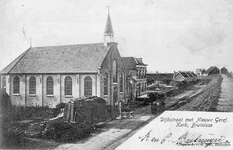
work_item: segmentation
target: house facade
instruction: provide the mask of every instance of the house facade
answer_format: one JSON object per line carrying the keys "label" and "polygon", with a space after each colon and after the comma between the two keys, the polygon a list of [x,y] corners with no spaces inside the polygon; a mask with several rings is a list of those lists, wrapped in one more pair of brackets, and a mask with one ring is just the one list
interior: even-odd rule
{"label": "house facade", "polygon": [[104,43],[70,45],[60,46],[34,47],[31,47],[27,50],[1,71],[1,88],[5,88],[6,92],[10,95],[13,105],[30,106],[47,106],[52,108],[61,102],[67,102],[73,99],[86,97],[97,96],[104,98],[109,106],[118,106],[119,102],[125,101],[126,93],[126,71],[120,54],[117,47],[117,43],[114,42],[112,25],[109,13],[104,34]]}
{"label": "house facade", "polygon": [[122,57],[123,62],[126,69],[127,75],[127,89],[128,93],[126,94],[131,98],[128,98],[133,100],[139,96],[142,92],[146,91],[147,87],[147,76],[146,78],[147,70],[147,65],[143,63],[142,58],[128,57]]}

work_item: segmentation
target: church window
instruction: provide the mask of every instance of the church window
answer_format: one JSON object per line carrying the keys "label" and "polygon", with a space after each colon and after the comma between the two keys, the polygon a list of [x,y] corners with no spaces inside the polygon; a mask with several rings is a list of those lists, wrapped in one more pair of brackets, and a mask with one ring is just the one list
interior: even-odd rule
{"label": "church window", "polygon": [[31,76],[29,80],[29,94],[36,94],[36,78],[33,76]]}
{"label": "church window", "polygon": [[115,59],[113,62],[113,71],[112,69],[113,73],[113,82],[116,83],[117,83],[117,65]]}
{"label": "church window", "polygon": [[91,96],[92,96],[92,80],[90,76],[88,76],[84,78],[84,96],[88,97]]}
{"label": "church window", "polygon": [[106,73],[104,77],[104,95],[108,95],[108,74]]}
{"label": "church window", "polygon": [[20,87],[20,81],[18,76],[15,76],[13,80],[13,94],[19,94],[20,90],[19,91]]}
{"label": "church window", "polygon": [[120,76],[120,92],[123,92],[123,73],[121,73]]}
{"label": "church window", "polygon": [[53,85],[54,87],[53,83],[53,79],[50,75],[48,78],[47,76],[46,85],[46,94],[49,95],[53,95]]}
{"label": "church window", "polygon": [[65,95],[72,95],[72,80],[70,76],[67,76],[65,79]]}

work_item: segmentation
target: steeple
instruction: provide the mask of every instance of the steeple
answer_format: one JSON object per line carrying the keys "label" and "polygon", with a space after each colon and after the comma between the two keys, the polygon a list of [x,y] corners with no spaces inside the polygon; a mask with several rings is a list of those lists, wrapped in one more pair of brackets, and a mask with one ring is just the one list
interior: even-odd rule
{"label": "steeple", "polygon": [[104,45],[107,46],[107,43],[112,42],[114,42],[114,34],[111,21],[109,10],[109,5],[108,8],[108,16],[105,28],[104,35]]}

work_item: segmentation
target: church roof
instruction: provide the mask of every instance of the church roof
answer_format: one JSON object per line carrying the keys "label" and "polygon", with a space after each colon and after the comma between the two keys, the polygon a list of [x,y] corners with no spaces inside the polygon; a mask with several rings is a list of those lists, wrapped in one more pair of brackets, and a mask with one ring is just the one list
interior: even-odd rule
{"label": "church roof", "polygon": [[105,28],[105,30],[104,34],[110,35],[109,34],[111,35],[114,34],[112,25],[110,15],[108,12],[108,16]]}
{"label": "church roof", "polygon": [[125,68],[129,70],[134,70],[138,68],[136,68],[137,66],[135,65],[142,65],[146,66],[147,65],[141,62],[143,61],[138,61],[138,59],[134,57],[122,57],[123,63],[124,61]]}
{"label": "church roof", "polygon": [[97,72],[99,67],[101,66],[104,59],[108,51],[108,47],[107,47],[102,43],[97,43],[95,44],[85,44],[75,45],[57,46],[39,47],[35,47],[31,48],[26,51],[0,72],[3,74],[12,73],[88,73]]}

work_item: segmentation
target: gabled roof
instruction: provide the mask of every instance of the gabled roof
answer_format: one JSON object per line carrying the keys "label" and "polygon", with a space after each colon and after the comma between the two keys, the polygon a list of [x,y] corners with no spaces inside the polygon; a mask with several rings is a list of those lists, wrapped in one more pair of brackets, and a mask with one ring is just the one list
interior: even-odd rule
{"label": "gabled roof", "polygon": [[194,77],[196,77],[196,74],[192,73],[194,72],[188,71],[180,71],[174,74],[177,74],[175,75],[179,74],[185,78]]}
{"label": "gabled roof", "polygon": [[180,73],[183,77],[188,78],[189,76],[185,73],[187,72],[180,72]]}
{"label": "gabled roof", "polygon": [[11,71],[11,70],[21,59],[29,49],[27,50],[19,56],[6,67],[0,72],[1,73],[7,73]]}
{"label": "gabled roof", "polygon": [[114,34],[112,25],[110,15],[108,11],[108,16],[105,28],[104,34],[109,35],[113,35]]}
{"label": "gabled roof", "polygon": [[142,58],[135,58],[138,66],[139,65],[148,66],[142,62]]}
{"label": "gabled roof", "polygon": [[136,62],[134,57],[122,57],[123,62],[126,69],[131,70],[136,70],[137,68],[136,69],[137,62]]}
{"label": "gabled roof", "polygon": [[190,72],[186,72],[186,73],[189,77],[193,77],[193,74]]}
{"label": "gabled roof", "polygon": [[207,74],[210,73],[215,67],[216,66],[212,66],[203,73]]}
{"label": "gabled roof", "polygon": [[57,46],[39,47],[35,47],[31,48],[25,52],[21,55],[14,61],[4,69],[0,72],[4,74],[11,73],[82,73],[89,72],[87,73],[97,72],[99,67],[101,66],[104,59],[108,51],[108,47],[107,47],[102,43],[98,43],[94,44],[85,44],[75,45]]}
{"label": "gabled roof", "polygon": [[122,57],[123,62],[126,69],[129,70],[136,70],[137,69],[137,65],[142,65],[146,66],[143,62],[142,64],[142,60],[137,60],[137,58],[133,57]]}
{"label": "gabled roof", "polygon": [[214,69],[219,70],[216,66],[211,66],[209,69],[204,72],[204,74],[208,74],[211,73]]}
{"label": "gabled roof", "polygon": [[197,77],[197,75],[193,72],[190,73],[194,76],[192,77]]}

